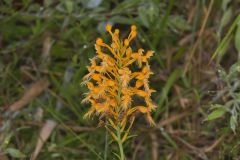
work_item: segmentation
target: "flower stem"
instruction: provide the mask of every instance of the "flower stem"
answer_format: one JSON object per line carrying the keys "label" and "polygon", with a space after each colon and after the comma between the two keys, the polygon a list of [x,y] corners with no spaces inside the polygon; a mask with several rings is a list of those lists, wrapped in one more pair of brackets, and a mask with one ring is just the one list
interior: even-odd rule
{"label": "flower stem", "polygon": [[125,160],[125,154],[124,156],[123,146],[121,138],[121,132],[119,127],[118,126],[117,133],[117,139],[118,137],[117,142],[119,147],[120,155],[120,160]]}

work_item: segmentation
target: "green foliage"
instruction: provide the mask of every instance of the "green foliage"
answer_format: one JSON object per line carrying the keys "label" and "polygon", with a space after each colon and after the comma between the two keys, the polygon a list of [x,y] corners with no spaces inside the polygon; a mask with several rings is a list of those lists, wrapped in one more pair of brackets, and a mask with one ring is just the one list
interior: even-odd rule
{"label": "green foliage", "polygon": [[223,116],[226,112],[227,111],[224,106],[217,104],[215,105],[213,105],[212,108],[213,111],[208,115],[206,120],[210,121],[218,118]]}
{"label": "green foliage", "polygon": [[[86,88],[80,85],[83,76],[87,72],[86,66],[89,62],[89,58],[95,55],[94,44],[97,37],[107,37],[104,28],[107,23],[111,23],[114,28],[120,28],[124,36],[128,34],[129,25],[135,24],[138,28],[138,38],[133,43],[133,49],[142,46],[148,50],[155,50],[154,55],[150,62],[154,73],[149,82],[156,92],[152,98],[158,107],[153,115],[157,126],[150,128],[142,118],[138,118],[133,126],[133,135],[124,147],[127,159],[154,159],[154,152],[159,160],[172,159],[192,160],[197,159],[238,159],[240,155],[239,150],[240,139],[239,135],[240,93],[239,73],[240,69],[240,30],[239,1],[229,0],[214,1],[212,8],[208,17],[206,16],[211,1],[201,0],[192,1],[186,0],[182,1],[138,0],[41,0],[34,1],[27,0],[2,0],[0,5],[0,156],[4,154],[14,159],[29,159],[37,144],[41,128],[47,120],[54,120],[58,125],[51,133],[40,152],[38,159],[53,160],[73,160],[77,159],[90,160],[100,159],[109,160],[114,159],[117,145],[111,142],[110,135],[107,135],[103,127],[97,127],[97,119],[87,121],[82,118],[88,107],[86,104],[81,104]],[[47,77],[50,82],[50,86],[17,112],[9,112],[8,107],[22,97],[32,84],[43,77]],[[202,29],[203,22],[206,18],[206,26]],[[186,73],[186,63],[188,68]],[[143,102],[139,98],[139,103]],[[204,120],[208,122],[200,123]],[[218,75],[215,74],[218,69]]]}
{"label": "green foliage", "polygon": [[239,90],[240,86],[239,80],[240,70],[240,62],[237,62],[230,67],[229,72],[227,72],[222,68],[221,68],[218,70],[220,79],[221,79],[225,86],[222,89],[222,93],[224,93],[220,96],[223,96],[228,99],[224,105],[216,104],[211,107],[213,111],[208,115],[207,119],[209,120],[213,120],[217,118],[222,117],[227,111],[230,115],[229,124],[231,129],[235,132],[238,125],[238,119],[240,112],[240,100],[239,102],[240,94]]}
{"label": "green foliage", "polygon": [[234,36],[235,40],[234,38],[235,46],[236,48],[239,53],[240,53],[240,22],[239,22],[237,27],[235,37]]}
{"label": "green foliage", "polygon": [[17,149],[13,148],[7,148],[6,150],[6,154],[7,153],[11,156],[15,158],[25,158],[26,156]]}

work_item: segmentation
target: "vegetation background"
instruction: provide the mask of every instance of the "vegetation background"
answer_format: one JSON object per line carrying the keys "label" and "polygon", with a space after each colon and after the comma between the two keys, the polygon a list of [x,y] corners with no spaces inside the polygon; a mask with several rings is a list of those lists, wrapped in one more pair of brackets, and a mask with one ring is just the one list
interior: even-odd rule
{"label": "vegetation background", "polygon": [[36,0],[0,0],[0,7],[0,160],[16,159],[63,160],[90,160],[105,159],[112,160],[116,158],[113,153],[116,148],[114,144],[108,145],[110,137],[103,127],[98,128],[98,119],[83,120],[83,116],[89,106],[80,104],[87,89],[80,85],[82,78],[86,73],[86,66],[95,53],[94,44],[97,37],[108,38],[104,28],[107,22],[120,29],[123,36],[128,34],[130,25],[135,24],[138,28],[138,37],[134,43],[136,48],[142,47],[148,50],[154,50],[155,54],[151,60],[151,67],[155,74],[151,77],[150,84],[157,92],[153,95],[153,100],[158,106],[153,116],[157,125],[150,128],[143,116],[138,118],[132,129],[132,135],[138,135],[130,139],[125,146],[126,157],[130,160],[198,160],[240,160],[240,137],[238,123],[240,110],[239,103],[239,71],[240,35],[239,0],[183,0],[179,1],[169,0]]}

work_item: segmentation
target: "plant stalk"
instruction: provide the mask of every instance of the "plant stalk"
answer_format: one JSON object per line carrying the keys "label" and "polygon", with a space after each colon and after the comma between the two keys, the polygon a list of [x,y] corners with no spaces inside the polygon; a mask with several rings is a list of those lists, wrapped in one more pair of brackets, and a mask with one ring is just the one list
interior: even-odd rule
{"label": "plant stalk", "polygon": [[123,148],[123,144],[121,138],[121,132],[119,127],[118,126],[117,133],[117,139],[118,137],[117,142],[119,147],[120,155],[120,160],[125,160],[125,157]]}

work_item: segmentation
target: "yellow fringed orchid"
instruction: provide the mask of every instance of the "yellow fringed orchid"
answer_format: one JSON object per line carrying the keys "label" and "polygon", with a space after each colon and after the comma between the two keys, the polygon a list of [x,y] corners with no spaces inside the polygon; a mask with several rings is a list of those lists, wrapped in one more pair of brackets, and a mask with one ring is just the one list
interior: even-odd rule
{"label": "yellow fringed orchid", "polygon": [[[95,114],[101,117],[101,121],[105,120],[105,126],[116,141],[125,141],[129,131],[137,114],[135,113],[140,113],[145,114],[148,121],[152,126],[154,122],[150,114],[156,108],[151,99],[151,95],[154,90],[150,89],[149,86],[148,80],[151,74],[152,74],[148,60],[153,55],[153,51],[147,51],[145,54],[144,51],[141,47],[137,52],[133,52],[133,50],[130,46],[131,41],[137,36],[137,28],[135,25],[131,26],[131,31],[127,38],[123,39],[119,38],[120,29],[116,29],[112,33],[112,25],[106,25],[106,30],[111,36],[112,40],[110,45],[106,44],[101,38],[97,38],[95,46],[97,55],[90,60],[90,66],[87,67],[89,73],[83,78],[83,84],[86,84],[89,90],[84,99],[83,102],[90,102],[92,107],[89,110],[84,117],[87,118]],[[140,106],[132,106],[137,96],[144,99],[144,104]],[[134,63],[137,64],[135,68],[139,68],[134,70],[133,69]],[[128,123],[128,130],[124,130]]]}

